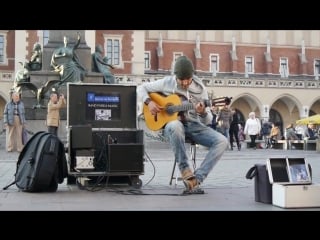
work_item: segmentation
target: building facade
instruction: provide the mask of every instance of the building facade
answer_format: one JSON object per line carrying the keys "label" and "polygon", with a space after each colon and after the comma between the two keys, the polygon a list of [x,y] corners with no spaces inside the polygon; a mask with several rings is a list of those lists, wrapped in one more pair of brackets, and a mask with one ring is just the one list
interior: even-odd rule
{"label": "building facade", "polygon": [[[113,72],[117,79],[118,83],[140,84],[145,81],[154,81],[166,75],[171,74],[176,58],[182,55],[188,56],[193,62],[197,74],[204,82],[212,99],[224,96],[232,97],[231,107],[236,108],[243,120],[247,119],[248,113],[254,111],[259,118],[281,123],[282,128],[290,123],[294,123],[299,119],[320,112],[319,98],[320,48],[320,31],[304,30],[263,30],[259,31],[253,30],[234,31],[230,30],[183,30],[179,31],[171,30],[87,30],[84,35],[87,44],[93,53],[97,43],[104,47],[104,55],[108,58],[108,62],[114,66]],[[31,58],[33,44],[38,42],[45,47],[50,37],[50,30],[0,30],[0,118],[2,119],[4,105],[9,99],[9,91],[12,86],[16,72],[21,68],[21,63]]]}

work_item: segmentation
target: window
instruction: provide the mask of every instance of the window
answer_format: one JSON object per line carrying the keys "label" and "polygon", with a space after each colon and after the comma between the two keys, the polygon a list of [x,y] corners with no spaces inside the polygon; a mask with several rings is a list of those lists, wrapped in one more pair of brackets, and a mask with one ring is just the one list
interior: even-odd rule
{"label": "window", "polygon": [[120,65],[120,39],[114,38],[107,38],[106,45],[106,56],[108,60],[108,64],[115,65]]}
{"label": "window", "polygon": [[151,55],[150,51],[146,51],[144,54],[144,68],[148,70],[150,69],[150,53]]}
{"label": "window", "polygon": [[314,74],[317,81],[319,79],[320,71],[320,61],[319,59],[315,59],[314,62]]}
{"label": "window", "polygon": [[289,76],[288,63],[288,59],[286,58],[280,58],[280,72],[281,78],[287,78]]}
{"label": "window", "polygon": [[44,46],[48,43],[49,37],[49,30],[43,30],[43,46]]}
{"label": "window", "polygon": [[183,53],[181,52],[173,52],[173,60],[171,66],[171,71],[173,75],[174,73],[174,68],[177,57],[178,58],[181,56],[183,56]]}
{"label": "window", "polygon": [[254,60],[252,56],[249,56],[245,57],[245,71],[246,75],[248,73],[254,73],[254,63],[253,59]]}
{"label": "window", "polygon": [[180,57],[181,56],[182,56],[184,55],[180,52],[174,52],[173,54],[174,64],[176,60],[176,59]]}
{"label": "window", "polygon": [[0,34],[0,63],[4,63],[4,59],[5,59],[4,55],[5,51],[4,35]]}
{"label": "window", "polygon": [[218,55],[214,54],[213,54],[211,55],[210,56],[210,71],[212,72],[212,76],[216,76],[216,73],[220,71],[219,70]]}

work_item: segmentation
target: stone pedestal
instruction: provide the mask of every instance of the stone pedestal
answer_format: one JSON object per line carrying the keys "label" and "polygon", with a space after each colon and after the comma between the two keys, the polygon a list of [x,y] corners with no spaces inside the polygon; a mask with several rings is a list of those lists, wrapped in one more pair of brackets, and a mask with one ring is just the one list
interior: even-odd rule
{"label": "stone pedestal", "polygon": [[[44,94],[44,98],[39,103],[46,108],[34,109],[34,107],[37,103],[37,99],[35,95],[29,90],[22,90],[22,99],[25,105],[26,113],[26,120],[45,120],[47,112],[47,106],[49,99],[50,92],[53,90],[51,86]],[[30,73],[30,82],[40,88],[50,80],[55,80],[59,79],[60,75],[54,72],[44,71],[38,71]],[[85,76],[84,83],[103,83],[103,75],[100,73],[90,72]],[[59,93],[63,93],[67,100],[67,86],[65,85],[56,89]],[[60,110],[61,120],[66,120],[66,108]]]}

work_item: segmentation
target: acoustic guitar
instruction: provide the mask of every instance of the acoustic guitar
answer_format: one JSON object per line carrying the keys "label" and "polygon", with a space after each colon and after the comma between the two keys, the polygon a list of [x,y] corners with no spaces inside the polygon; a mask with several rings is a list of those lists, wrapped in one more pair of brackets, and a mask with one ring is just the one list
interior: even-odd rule
{"label": "acoustic guitar", "polygon": [[[178,113],[181,111],[185,111],[189,110],[194,109],[196,104],[192,103],[183,103],[178,95],[174,94],[168,96],[164,96],[158,93],[152,92],[154,93],[149,93],[149,97],[161,107],[164,109],[155,115],[152,115],[147,105],[143,104],[143,112],[146,124],[146,125],[150,130],[157,131],[163,128],[165,124],[171,121],[178,119]],[[209,106],[209,100],[204,102],[205,106]]]}

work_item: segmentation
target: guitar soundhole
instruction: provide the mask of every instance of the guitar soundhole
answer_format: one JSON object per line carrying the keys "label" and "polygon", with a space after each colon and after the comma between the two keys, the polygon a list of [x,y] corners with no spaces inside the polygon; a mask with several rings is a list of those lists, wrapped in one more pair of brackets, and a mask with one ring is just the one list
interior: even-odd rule
{"label": "guitar soundhole", "polygon": [[154,121],[157,122],[158,118],[157,119],[157,115],[158,114],[154,115]]}
{"label": "guitar soundhole", "polygon": [[172,115],[174,112],[174,105],[172,104],[168,104],[165,109],[166,109],[166,111],[168,115]]}

